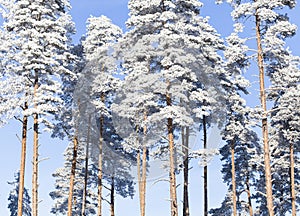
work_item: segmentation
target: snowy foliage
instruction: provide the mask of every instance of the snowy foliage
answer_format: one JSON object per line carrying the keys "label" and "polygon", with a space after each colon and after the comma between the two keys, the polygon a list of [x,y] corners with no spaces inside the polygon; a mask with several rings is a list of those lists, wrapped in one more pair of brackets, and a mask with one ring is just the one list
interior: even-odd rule
{"label": "snowy foliage", "polygon": [[[18,203],[19,185],[20,173],[18,172],[16,173],[15,174],[15,180],[12,182],[8,182],[8,184],[13,186],[14,187],[11,191],[9,195],[8,200],[9,202],[8,207],[10,211],[10,216],[17,216],[18,208]],[[22,206],[23,204],[22,211],[22,215],[25,216],[31,216],[31,206],[30,208],[31,203],[29,194],[27,189],[25,187],[24,189],[23,201]]]}
{"label": "snowy foliage", "polygon": [[[59,111],[62,101],[58,95],[61,93],[61,84],[60,80],[62,75],[67,75],[72,76],[73,73],[67,68],[68,64],[73,57],[68,51],[69,35],[74,26],[67,11],[69,5],[68,1],[56,1],[40,2],[27,0],[21,1],[10,1],[4,0],[0,2],[3,8],[2,13],[4,20],[3,28],[4,30],[4,38],[7,40],[3,49],[6,55],[2,58],[2,62],[4,73],[3,82],[1,82],[1,89],[5,89],[1,96],[6,103],[1,103],[0,111],[7,119],[20,114],[29,116],[33,114],[40,115],[39,121],[49,128],[53,125],[47,116],[50,116]],[[34,97],[34,81],[38,81],[38,88],[37,93]],[[29,105],[28,109],[24,108],[25,101]],[[9,106],[9,110],[4,109]]]}

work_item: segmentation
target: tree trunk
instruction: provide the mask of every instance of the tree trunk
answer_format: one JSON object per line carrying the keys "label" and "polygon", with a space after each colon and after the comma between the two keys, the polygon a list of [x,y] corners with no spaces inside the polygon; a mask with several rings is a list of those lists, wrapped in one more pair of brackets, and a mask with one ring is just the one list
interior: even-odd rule
{"label": "tree trunk", "polygon": [[[33,146],[33,165],[32,184],[32,216],[38,216],[38,159],[39,155],[38,151],[39,147],[38,141],[39,135],[38,113],[34,113],[33,116],[34,120],[33,124],[34,122],[33,128],[34,132],[33,139],[34,137]],[[34,89],[34,100],[35,100],[37,96],[38,84],[38,76],[37,72],[35,72]],[[34,101],[34,107],[36,111],[37,112],[38,105],[36,101]]]}
{"label": "tree trunk", "polygon": [[78,148],[78,141],[77,132],[73,139],[73,145],[74,143],[73,150],[73,156],[72,161],[71,172],[69,188],[68,205],[68,216],[72,216],[72,209],[73,193],[75,177],[76,169],[77,154]]}
{"label": "tree trunk", "polygon": [[294,146],[292,142],[290,145],[290,178],[291,192],[291,196],[292,212],[292,216],[296,216],[296,201],[295,184],[295,174],[294,165],[295,167],[294,158]]}
{"label": "tree trunk", "polygon": [[263,52],[261,42],[260,20],[259,16],[256,11],[255,19],[256,27],[256,34],[258,53],[258,63],[259,71],[260,91],[260,95],[261,105],[264,111],[262,121],[262,134],[263,138],[264,154],[265,175],[266,191],[267,205],[268,211],[270,216],[274,216],[273,202],[272,187],[272,179],[271,172],[269,143],[268,132],[267,108],[266,103],[265,81],[264,76],[264,71]]}
{"label": "tree trunk", "polygon": [[[175,166],[175,157],[174,153],[175,149],[174,143],[173,124],[173,120],[172,118],[168,118],[167,120],[168,136],[169,147],[170,157],[169,155],[170,165],[169,175],[170,181],[170,191],[171,211],[171,216],[178,216],[177,193],[176,195],[176,185]],[[166,96],[167,106],[171,106],[172,104],[171,97],[169,93],[167,93]],[[170,84],[168,80],[168,82],[168,87]]]}
{"label": "tree trunk", "polygon": [[247,174],[246,187],[247,191],[248,203],[249,212],[249,216],[253,216],[253,211],[251,199],[250,184],[249,174]]}
{"label": "tree trunk", "polygon": [[[205,158],[206,162],[204,168],[204,216],[208,216],[208,173],[207,162],[207,158]],[[203,139],[204,145],[204,150],[208,149],[207,148],[207,129],[206,118],[207,117],[203,116],[203,131],[204,141]]]}
{"label": "tree trunk", "polygon": [[[189,198],[188,194],[189,176],[189,127],[187,127],[183,128],[182,129],[182,133],[183,157],[183,164],[184,168],[183,172],[184,178],[183,199],[183,216],[188,216],[190,215],[189,208]],[[185,131],[184,129],[185,129],[187,130]]]}
{"label": "tree trunk", "polygon": [[111,216],[115,216],[114,207],[115,209],[115,199],[114,195],[115,191],[115,187],[114,176],[112,176],[111,179],[112,183],[111,181],[111,189],[110,198],[110,202]]}
{"label": "tree trunk", "polygon": [[87,138],[86,145],[85,163],[85,169],[84,184],[84,188],[82,202],[82,211],[81,215],[83,216],[87,215],[85,213],[86,208],[87,190],[88,179],[89,163],[89,153],[90,135],[91,119],[91,115],[89,115],[88,122]]}
{"label": "tree trunk", "polygon": [[141,192],[142,196],[141,203],[142,208],[141,209],[141,216],[145,216],[146,199],[146,180],[147,164],[147,150],[146,146],[143,147],[142,162],[142,177],[141,182],[142,180],[141,188]]}
{"label": "tree trunk", "polygon": [[[23,117],[22,126],[22,145],[21,154],[20,173],[19,182],[18,201],[18,211],[17,215],[20,216],[22,216],[23,209],[23,205],[24,187],[25,167],[26,161],[26,156],[27,138],[27,132],[28,118],[25,114]],[[28,109],[28,105],[26,101],[24,104],[23,111],[25,111]]]}
{"label": "tree trunk", "polygon": [[[100,119],[100,132],[99,145],[99,149],[98,166],[98,214],[96,215],[101,216],[102,216],[102,184],[103,172],[102,168],[103,160],[103,140],[104,122],[104,118],[101,114]],[[103,95],[102,97],[104,97]]]}
{"label": "tree trunk", "polygon": [[231,161],[232,167],[231,165],[232,182],[232,193],[233,209],[233,216],[237,216],[237,203],[236,190],[236,186],[235,169],[235,144],[233,139],[231,142]]}
{"label": "tree trunk", "polygon": [[138,150],[137,155],[137,172],[138,182],[139,196],[140,208],[140,212],[141,216],[142,216],[142,211],[143,213],[142,206],[142,188],[141,173],[141,157],[140,150]]}
{"label": "tree trunk", "polygon": [[[146,143],[143,143],[143,147],[142,162],[142,177],[141,182],[141,196],[142,194],[141,201],[141,216],[145,216],[146,198],[146,181],[147,163],[147,150]],[[144,138],[146,135],[147,131],[147,127],[145,126],[144,125],[143,132]],[[146,122],[147,118],[147,113],[145,110],[144,115],[144,119]]]}

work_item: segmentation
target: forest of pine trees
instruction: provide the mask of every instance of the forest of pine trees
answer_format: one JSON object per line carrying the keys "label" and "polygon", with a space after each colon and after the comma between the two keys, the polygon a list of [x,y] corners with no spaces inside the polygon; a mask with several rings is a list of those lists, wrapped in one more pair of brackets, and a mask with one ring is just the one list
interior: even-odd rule
{"label": "forest of pine trees", "polygon": [[[300,58],[289,41],[297,34],[297,25],[290,20],[290,12],[297,9],[296,0],[216,0],[217,7],[229,7],[233,23],[223,25],[232,30],[229,35],[221,35],[219,30],[211,24],[210,19],[202,14],[209,0],[128,0],[128,18],[124,24],[126,29],[113,23],[112,18],[103,15],[90,17],[86,21],[86,33],[81,35],[78,44],[72,41],[76,33],[76,28],[70,13],[72,6],[69,0],[0,0],[1,7],[0,56],[0,132],[14,122],[19,149],[12,157],[18,165],[18,172],[1,175],[10,186],[6,207],[12,216],[62,215],[73,216],[116,216],[133,215],[132,208],[117,214],[119,203],[126,199],[134,199],[140,216],[153,215],[146,204],[162,191],[153,188],[158,184],[168,191],[168,197],[161,201],[155,212],[162,206],[168,206],[170,216],[191,216],[195,215],[212,216],[280,216],[300,214]],[[47,179],[55,179],[48,194],[52,201],[47,213],[39,211],[42,200],[40,195],[41,165],[40,146],[49,150],[54,147],[40,140],[45,135],[65,146],[65,151],[60,153],[64,161]],[[212,171],[209,166],[212,158],[220,161],[221,185],[211,185]],[[226,187],[226,194],[211,194],[209,187]],[[216,136],[216,130],[221,138],[220,142],[211,146],[209,135]],[[218,207],[210,206],[210,200],[222,196]],[[194,170],[202,177],[196,180],[189,174]],[[195,185],[202,190],[202,194],[193,194]],[[153,170],[159,170],[159,174],[153,174]],[[5,145],[1,151],[6,152]],[[14,173],[15,179],[10,181]]]}

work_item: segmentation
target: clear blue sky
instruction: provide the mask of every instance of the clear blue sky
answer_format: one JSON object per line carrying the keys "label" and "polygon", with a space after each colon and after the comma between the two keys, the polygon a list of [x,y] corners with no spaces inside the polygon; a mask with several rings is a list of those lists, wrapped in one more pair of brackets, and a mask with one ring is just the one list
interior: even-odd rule
{"label": "clear blue sky", "polygon": [[[16,135],[20,136],[21,126],[19,122],[13,120],[4,128],[0,128],[0,148],[2,149],[0,153],[0,165],[1,169],[0,182],[0,216],[10,215],[7,209],[7,200],[9,192],[11,188],[6,181],[12,181],[14,176],[14,172],[19,169],[20,153],[21,146]],[[71,14],[76,25],[77,33],[74,38],[74,42],[78,42],[79,38],[85,33],[85,23],[87,18],[91,15],[96,16],[105,15],[112,19],[113,23],[121,26],[125,32],[125,22],[128,16],[127,1],[123,0],[89,0],[87,1],[71,0],[72,8]],[[50,158],[40,163],[40,167],[39,180],[40,184],[39,193],[39,197],[42,201],[39,207],[40,215],[44,216],[49,215],[50,209],[53,203],[48,194],[54,188],[54,180],[51,175],[55,169],[63,165],[62,155],[67,143],[56,139],[50,139],[46,133],[41,136],[40,158]],[[151,181],[148,186],[147,203],[147,216],[162,216],[169,215],[169,204],[167,200],[169,195],[167,182],[161,182],[154,185]],[[232,30],[232,23],[230,15],[230,9],[226,4],[222,6],[216,6],[213,0],[204,0],[205,4],[202,13],[203,16],[208,15],[211,17],[211,24],[224,36],[229,35]],[[220,203],[223,199],[226,190],[222,182],[220,171],[220,162],[216,157],[209,166],[209,207],[219,207]],[[203,197],[202,189],[203,185],[202,180],[202,174],[203,170],[194,162],[191,172],[191,177],[192,181],[190,187],[191,211],[192,215],[202,215]],[[116,202],[116,215],[121,216],[128,215],[135,216],[139,215],[138,197],[137,196],[132,200],[128,199],[124,200],[118,198]],[[25,186],[30,189],[31,183],[31,173],[32,137],[30,136],[28,140],[28,148]],[[300,48],[299,46],[300,38],[298,34],[294,39],[290,40],[291,49],[296,54],[300,55]],[[299,4],[296,9],[291,13],[293,23],[300,24],[299,11]],[[105,205],[105,215],[108,215],[108,207]],[[178,197],[181,201],[181,193],[179,189]],[[181,175],[177,177],[180,184]],[[182,206],[181,202],[178,203]]]}

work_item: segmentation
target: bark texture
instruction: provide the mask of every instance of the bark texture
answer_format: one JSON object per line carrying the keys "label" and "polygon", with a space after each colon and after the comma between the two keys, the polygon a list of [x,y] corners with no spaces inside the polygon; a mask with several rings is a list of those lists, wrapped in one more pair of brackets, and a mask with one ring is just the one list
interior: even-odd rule
{"label": "bark texture", "polygon": [[[27,138],[27,132],[28,122],[28,118],[25,114],[23,117],[22,124],[22,138],[21,142],[22,146],[21,153],[20,172],[19,184],[18,201],[18,207],[17,216],[22,216],[23,209],[23,205],[24,187],[25,169],[26,160],[26,156]],[[28,109],[28,105],[26,101],[24,104],[23,111],[25,111]]]}
{"label": "bark texture", "polygon": [[266,190],[267,206],[269,214],[269,216],[274,216],[273,198],[272,191],[272,184],[271,167],[270,162],[271,164],[270,155],[269,145],[268,130],[267,110],[266,101],[266,96],[265,85],[264,70],[263,51],[261,41],[260,19],[260,18],[256,11],[255,19],[256,27],[256,36],[258,52],[258,59],[259,75],[260,91],[260,95],[261,105],[263,109],[262,126],[263,145],[264,151],[264,156],[265,176]]}
{"label": "bark texture", "polygon": [[88,122],[87,136],[86,147],[85,161],[85,165],[84,188],[82,202],[82,210],[81,215],[83,216],[87,215],[85,213],[86,208],[87,190],[88,179],[89,163],[89,153],[90,135],[91,119],[91,115],[89,115]]}
{"label": "bark texture", "polygon": [[71,170],[70,183],[69,188],[68,205],[68,212],[67,214],[68,216],[72,216],[73,198],[73,193],[75,177],[76,169],[77,154],[78,150],[78,138],[76,134],[73,139],[73,145],[74,143],[73,150],[73,154]]}
{"label": "bark texture", "polygon": [[[35,113],[33,114],[34,122],[33,128],[34,132],[33,137],[34,138],[33,143],[33,165],[32,184],[32,216],[38,216],[38,165],[39,155],[38,151],[39,147],[38,141],[39,135],[39,130],[38,115],[39,114]],[[39,82],[38,78],[38,74],[39,73],[35,72],[34,89],[34,100],[37,96],[37,91],[39,86],[38,83]],[[37,109],[38,105],[36,101],[34,103],[34,108]]]}
{"label": "bark texture", "polygon": [[235,144],[233,139],[231,142],[231,166],[232,164],[231,168],[232,180],[232,193],[233,209],[233,216],[237,216],[237,204],[236,189],[235,166]]}
{"label": "bark texture", "polygon": [[183,200],[183,216],[188,216],[190,215],[189,208],[189,193],[188,189],[189,181],[189,127],[186,127],[182,128],[182,141],[184,158],[183,159],[183,164],[184,168],[183,173],[184,177]]}
{"label": "bark texture", "polygon": [[[170,188],[170,192],[171,212],[171,216],[178,216],[178,207],[177,200],[176,185],[175,166],[175,154],[174,156],[175,148],[174,142],[173,125],[173,120],[172,118],[168,118],[167,121],[168,134],[169,150],[169,156],[170,168],[169,172]],[[167,93],[166,96],[167,106],[171,106],[172,104],[171,98],[169,93]],[[168,86],[170,85],[168,81]]]}

